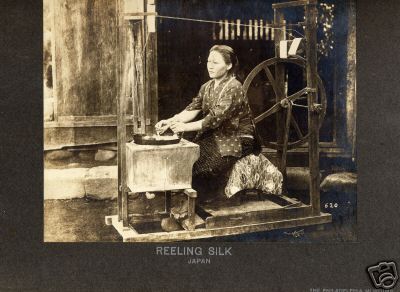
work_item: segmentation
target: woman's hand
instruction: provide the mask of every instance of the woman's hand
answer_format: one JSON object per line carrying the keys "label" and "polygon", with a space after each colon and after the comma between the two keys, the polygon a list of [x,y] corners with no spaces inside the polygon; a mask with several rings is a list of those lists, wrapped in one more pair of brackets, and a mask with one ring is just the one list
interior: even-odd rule
{"label": "woman's hand", "polygon": [[186,124],[182,122],[174,121],[168,126],[173,130],[174,133],[182,133],[186,131]]}
{"label": "woman's hand", "polygon": [[170,127],[171,121],[167,120],[161,120],[155,124],[155,129],[158,134],[162,134]]}

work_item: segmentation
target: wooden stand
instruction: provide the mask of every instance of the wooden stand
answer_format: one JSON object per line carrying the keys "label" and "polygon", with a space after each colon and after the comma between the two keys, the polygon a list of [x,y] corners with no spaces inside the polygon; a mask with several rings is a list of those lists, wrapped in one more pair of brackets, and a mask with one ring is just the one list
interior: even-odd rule
{"label": "wooden stand", "polygon": [[139,234],[130,227],[128,228],[124,228],[116,215],[106,217],[106,225],[113,225],[122,237],[124,242],[164,242],[183,241],[200,239],[227,236],[239,235],[239,234],[259,232],[280,229],[293,228],[301,226],[308,226],[327,223],[331,223],[331,215],[329,214],[321,213],[321,215],[317,216],[280,220],[268,222],[269,221],[261,221],[258,223],[243,225],[239,225],[231,227],[207,228],[201,228],[190,231],[185,230],[169,232],[159,232]]}
{"label": "wooden stand", "polygon": [[[106,217],[106,225],[113,225],[122,237],[124,242],[151,242],[178,241],[237,235],[245,233],[259,232],[278,229],[292,228],[302,226],[308,226],[327,223],[331,222],[331,214],[321,213],[316,216],[312,215],[312,208],[296,200],[284,196],[276,198],[281,202],[273,202],[270,200],[249,200],[238,205],[233,204],[225,200],[206,204],[202,204],[197,207],[197,213],[200,215],[195,214],[195,206],[196,192],[192,190],[184,190],[189,202],[188,215],[187,219],[180,221],[183,230],[168,232],[161,231],[140,233],[131,225],[125,228],[116,215]],[[168,217],[171,213],[171,209],[166,209],[166,213],[157,218],[153,217],[151,221],[156,222],[160,222],[162,218]],[[145,223],[145,219],[137,220],[137,223]]]}
{"label": "wooden stand", "polygon": [[[321,105],[317,103],[318,98],[317,51],[317,42],[316,38],[317,18],[316,0],[303,0],[272,4],[274,11],[274,28],[285,28],[285,23],[283,10],[291,7],[303,6],[305,14],[305,29],[306,57],[304,61],[307,74],[307,96],[309,108],[308,124],[309,132],[308,136],[310,179],[310,204],[308,205],[287,196],[286,185],[286,158],[288,147],[288,129],[290,121],[291,104],[284,101],[288,100],[284,92],[284,65],[277,63],[275,70],[274,89],[277,95],[276,101],[287,108],[287,114],[277,113],[277,143],[284,146],[277,148],[277,153],[280,158],[279,168],[284,176],[284,195],[276,202],[272,199],[261,201],[248,201],[237,206],[226,201],[222,203],[200,205],[196,206],[197,192],[188,186],[174,188],[170,186],[163,188],[159,186],[152,189],[148,185],[141,189],[133,183],[134,179],[130,173],[128,188],[127,172],[132,170],[132,166],[127,167],[127,162],[125,112],[125,94],[120,94],[118,101],[118,181],[119,188],[118,199],[118,215],[106,216],[106,224],[113,225],[125,241],[137,242],[139,241],[150,242],[190,240],[247,233],[328,223],[332,221],[331,215],[320,212],[319,167],[319,124]],[[172,209],[171,190],[183,192],[188,201],[187,218],[181,221],[182,230],[170,232],[157,231],[149,232],[139,232],[129,222],[129,218],[134,215],[128,213],[128,195],[138,191],[154,191],[159,190],[166,191],[165,200],[165,212],[154,215],[150,221],[158,222],[163,218],[173,215]],[[278,29],[275,32],[276,54],[275,60],[280,60],[279,53],[279,42],[285,39],[285,33]],[[134,19],[148,17],[144,10],[142,14],[134,13]],[[147,126],[146,119],[141,118]],[[131,154],[129,159],[134,159]]]}

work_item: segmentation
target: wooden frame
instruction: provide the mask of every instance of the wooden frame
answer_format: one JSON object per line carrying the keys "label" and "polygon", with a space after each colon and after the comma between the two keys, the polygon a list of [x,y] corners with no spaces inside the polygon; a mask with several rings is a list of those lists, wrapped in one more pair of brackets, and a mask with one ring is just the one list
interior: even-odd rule
{"label": "wooden frame", "polygon": [[[319,224],[329,223],[332,219],[330,214],[322,213],[320,209],[319,176],[319,131],[318,120],[320,107],[317,103],[317,63],[316,40],[316,20],[317,13],[316,0],[302,0],[283,3],[274,4],[274,27],[285,27],[285,22],[282,9],[298,6],[304,6],[305,15],[306,49],[306,57],[307,87],[311,89],[307,93],[308,103],[310,107],[308,119],[309,136],[308,141],[310,180],[310,206],[284,196],[280,198],[288,205],[270,209],[264,209],[236,214],[228,214],[217,216],[208,216],[205,221],[205,226],[196,227],[195,200],[197,196],[195,191],[190,189],[183,190],[188,199],[188,220],[182,226],[187,230],[168,232],[139,233],[134,227],[129,224],[129,218],[134,215],[128,213],[128,195],[132,194],[126,184],[126,146],[125,95],[119,94],[118,101],[118,214],[113,216],[106,216],[105,220],[107,225],[113,225],[125,241],[144,241],[148,242],[188,240],[221,236],[226,236],[254,232]],[[287,146],[287,133],[283,132],[288,123],[284,114],[278,112],[277,119],[277,126],[278,142]],[[282,149],[278,149],[277,154],[281,159],[278,167],[284,176],[284,194],[286,194],[286,163],[287,147]],[[276,82],[283,93],[284,80],[282,64],[277,64],[275,70],[275,78]],[[165,212],[162,216],[168,216],[171,211],[171,194],[168,190],[165,197]],[[279,42],[286,37],[279,29],[275,34],[276,48],[276,56],[279,56]],[[161,218],[159,214],[151,219],[156,221]],[[277,103],[285,97],[277,95]],[[143,10],[144,21],[148,17]],[[118,43],[122,43],[120,34]],[[122,76],[121,70],[117,75]],[[124,20],[120,17],[120,21]]]}
{"label": "wooden frame", "polygon": [[182,230],[184,231],[162,232],[143,234],[138,233],[131,227],[123,227],[121,222],[116,215],[112,216],[105,216],[106,225],[112,225],[118,232],[121,236],[124,242],[167,242],[191,240],[236,235],[247,233],[259,232],[280,229],[292,228],[302,226],[310,226],[320,224],[331,223],[331,214],[321,213],[321,215],[317,216],[306,217],[286,220],[279,220],[271,222],[263,222],[240,226],[213,228],[208,229],[204,228],[196,229],[192,231]]}

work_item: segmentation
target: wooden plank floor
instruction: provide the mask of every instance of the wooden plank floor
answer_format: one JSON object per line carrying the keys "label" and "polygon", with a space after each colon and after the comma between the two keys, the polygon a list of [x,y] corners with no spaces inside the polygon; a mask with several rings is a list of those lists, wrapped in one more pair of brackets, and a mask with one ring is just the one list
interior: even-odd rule
{"label": "wooden plank floor", "polygon": [[221,216],[237,214],[242,214],[247,212],[267,210],[278,209],[283,208],[283,207],[275,203],[268,200],[258,201],[255,200],[242,202],[240,205],[235,205],[234,203],[230,203],[228,200],[224,201],[219,201],[207,204],[201,204],[200,207],[209,214],[213,216]]}
{"label": "wooden plank floor", "polygon": [[211,203],[200,204],[198,208],[198,213],[206,222],[206,228],[215,228],[232,227],[240,225],[255,224],[265,222],[270,222],[291,219],[307,217],[311,215],[311,208],[301,202],[284,196],[278,197],[270,196],[269,199],[260,199],[256,197],[250,198],[246,197],[240,202],[224,199],[215,201]]}

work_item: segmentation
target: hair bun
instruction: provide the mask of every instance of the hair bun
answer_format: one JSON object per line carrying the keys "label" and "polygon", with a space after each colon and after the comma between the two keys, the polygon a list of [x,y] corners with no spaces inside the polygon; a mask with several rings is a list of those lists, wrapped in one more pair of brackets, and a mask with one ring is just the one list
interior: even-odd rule
{"label": "hair bun", "polygon": [[237,57],[232,47],[225,45],[214,45],[210,50],[210,52],[215,51],[219,52],[222,56],[224,60],[227,64],[232,64],[232,68],[228,71],[230,74],[235,74],[239,65],[239,62]]}

